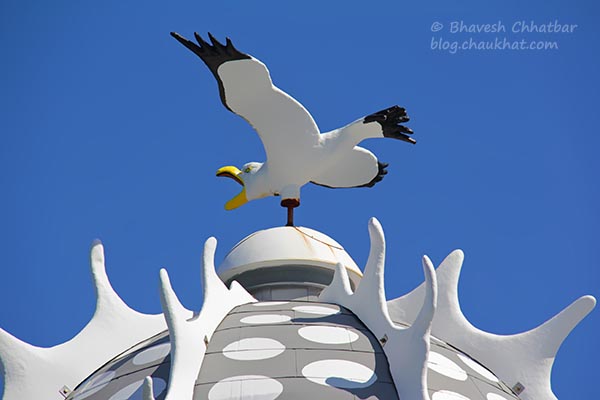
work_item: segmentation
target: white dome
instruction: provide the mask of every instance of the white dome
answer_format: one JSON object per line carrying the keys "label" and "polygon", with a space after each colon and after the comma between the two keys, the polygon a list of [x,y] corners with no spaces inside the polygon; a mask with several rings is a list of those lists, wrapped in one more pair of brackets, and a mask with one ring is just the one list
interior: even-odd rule
{"label": "white dome", "polygon": [[336,264],[340,262],[346,267],[353,282],[357,282],[362,277],[362,273],[354,261],[339,243],[326,235],[309,228],[284,226],[258,231],[245,238],[232,248],[218,268],[218,274],[226,282],[243,272],[260,269],[283,266],[307,266],[323,268],[333,272]]}

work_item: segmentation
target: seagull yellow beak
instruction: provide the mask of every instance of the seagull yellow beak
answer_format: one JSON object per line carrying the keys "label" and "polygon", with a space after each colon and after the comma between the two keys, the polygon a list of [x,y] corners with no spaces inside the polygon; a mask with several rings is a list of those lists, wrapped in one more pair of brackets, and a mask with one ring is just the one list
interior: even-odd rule
{"label": "seagull yellow beak", "polygon": [[216,176],[221,177],[227,177],[232,179],[239,183],[243,188],[241,192],[225,204],[225,210],[232,210],[241,206],[248,202],[246,195],[245,185],[241,177],[242,172],[234,166],[226,166],[217,170]]}

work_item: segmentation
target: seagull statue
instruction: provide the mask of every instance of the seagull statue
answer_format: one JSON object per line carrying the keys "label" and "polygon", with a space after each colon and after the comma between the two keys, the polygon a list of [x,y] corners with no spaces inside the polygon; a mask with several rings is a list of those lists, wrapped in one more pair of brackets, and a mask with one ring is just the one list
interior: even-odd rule
{"label": "seagull statue", "polygon": [[293,208],[300,206],[300,188],[309,182],[331,188],[371,187],[384,178],[388,164],[380,162],[372,152],[357,145],[366,138],[392,138],[415,144],[415,140],[410,137],[413,131],[401,124],[410,121],[405,109],[397,105],[363,117],[341,128],[322,134],[310,113],[296,100],[273,84],[268,69],[261,61],[236,49],[228,37],[223,45],[209,33],[210,44],[195,32],[197,44],[171,31],[172,36],[194,53],[204,62],[216,78],[222,103],[229,110],[245,119],[257,132],[264,146],[267,158],[265,162],[249,162],[240,169],[233,166],[226,166],[218,169],[216,176],[231,178],[243,186],[243,190],[224,205],[226,210],[236,209],[251,200],[272,196],[281,196],[281,206],[288,208],[288,225],[293,225]]}

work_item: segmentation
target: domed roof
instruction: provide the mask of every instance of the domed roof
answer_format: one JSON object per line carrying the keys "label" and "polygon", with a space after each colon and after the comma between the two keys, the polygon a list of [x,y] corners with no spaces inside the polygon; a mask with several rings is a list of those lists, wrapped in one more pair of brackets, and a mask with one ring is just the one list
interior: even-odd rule
{"label": "domed roof", "polygon": [[291,227],[285,226],[261,230],[249,235],[232,248],[218,268],[218,274],[226,282],[247,271],[285,266],[304,266],[320,268],[330,271],[332,276],[335,266],[339,262],[345,266],[349,273],[351,280],[356,283],[362,275],[360,270],[354,261],[339,243],[328,236],[312,229],[303,227]]}
{"label": "domed roof", "polygon": [[[389,371],[389,365],[380,343],[363,323],[349,310],[336,304],[311,302],[283,301],[246,304],[234,308],[219,325],[207,346],[205,358],[194,386],[194,399],[220,400],[257,398],[278,400],[303,398],[334,399],[364,398],[386,400],[399,399]],[[152,375],[156,400],[165,398],[171,365],[169,334],[164,332],[138,345],[105,364],[71,393],[67,400],[141,400],[141,386],[145,376]],[[517,400],[517,396],[491,372],[470,357],[444,342],[432,337],[429,360],[428,388],[432,400]]]}
{"label": "domed roof", "polygon": [[[166,269],[160,272],[163,315],[142,314],[131,309],[114,292],[105,272],[103,248],[99,243],[92,248],[91,263],[97,296],[97,309],[90,323],[70,341],[51,348],[39,348],[24,343],[0,330],[0,354],[7,377],[18,376],[6,385],[12,392],[6,399],[41,398],[69,378],[75,388],[66,383],[59,391],[66,400],[141,400],[143,383],[146,399],[154,398],[149,392],[154,391],[156,400],[184,392],[187,400],[239,400],[259,397],[264,400],[310,398],[344,399],[368,397],[374,399],[423,398],[426,390],[432,400],[508,400],[550,398],[549,380],[548,354],[555,354],[562,339],[595,305],[594,297],[584,296],[540,327],[517,335],[494,335],[474,328],[460,311],[457,294],[458,278],[463,258],[461,250],[451,253],[435,271],[429,258],[423,257],[425,282],[410,293],[386,302],[382,278],[385,241],[379,221],[372,219],[369,223],[371,250],[360,285],[351,290],[350,274],[359,277],[356,265],[336,241],[306,228],[274,228],[249,236],[234,248],[222,264],[222,272],[237,278],[250,278],[228,286],[217,275],[213,263],[217,240],[211,237],[205,244],[202,268],[205,288],[203,305],[199,313],[188,310],[180,303],[172,287]],[[311,296],[289,296],[286,301],[254,297],[240,285],[246,282],[252,290],[267,285],[282,294],[294,293],[285,287],[304,284],[309,289],[316,289],[336,261],[334,279],[309,302]],[[517,368],[534,375],[510,375]],[[34,370],[35,374],[22,374],[23,365]],[[29,384],[36,379],[45,384],[41,387]],[[79,368],[85,372],[79,377],[72,373]],[[435,290],[441,293],[435,307]],[[48,351],[65,349],[48,357]],[[92,369],[83,362],[93,359]],[[548,380],[539,378],[546,371]],[[95,354],[100,347],[104,352]]]}

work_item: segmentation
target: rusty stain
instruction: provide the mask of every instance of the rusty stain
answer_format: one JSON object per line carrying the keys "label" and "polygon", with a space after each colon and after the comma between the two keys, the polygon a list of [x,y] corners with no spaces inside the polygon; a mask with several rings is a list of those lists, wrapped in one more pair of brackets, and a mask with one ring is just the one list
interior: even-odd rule
{"label": "rusty stain", "polygon": [[[337,250],[341,251],[345,253],[344,248],[339,245],[334,245],[309,234],[305,232],[299,227],[293,226],[292,228],[296,230],[299,234],[305,244],[306,249],[314,256],[316,252],[315,245],[316,244],[311,242],[314,241],[320,243],[328,248],[336,262],[343,262],[340,258],[336,251]],[[265,231],[264,229],[259,231],[255,232],[246,237],[238,243],[229,251],[225,257],[225,259],[239,247],[244,243],[253,237]],[[288,228],[287,226],[282,228]]]}
{"label": "rusty stain", "polygon": [[312,252],[313,249],[314,251],[312,244],[306,239],[308,238],[325,245],[330,251],[333,257],[336,261],[341,262],[334,249],[337,249],[343,251],[345,250],[341,247],[338,247],[331,244],[318,239],[317,238],[306,233],[296,227],[294,227],[301,235],[303,239]]}
{"label": "rusty stain", "polygon": [[304,232],[297,227],[294,226],[293,228],[297,230],[299,232],[304,236],[306,236],[331,248],[333,248],[344,251],[344,248],[340,246],[339,247],[326,242],[308,234]]}

